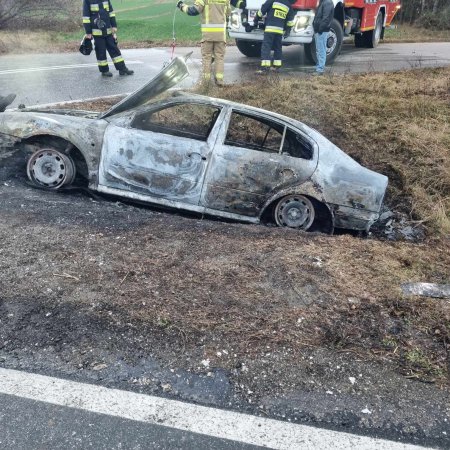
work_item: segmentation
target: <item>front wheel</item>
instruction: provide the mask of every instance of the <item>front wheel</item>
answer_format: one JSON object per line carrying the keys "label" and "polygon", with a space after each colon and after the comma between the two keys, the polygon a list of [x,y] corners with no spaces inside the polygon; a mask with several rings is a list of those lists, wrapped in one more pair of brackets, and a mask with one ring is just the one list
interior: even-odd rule
{"label": "front wheel", "polygon": [[286,227],[304,230],[308,230],[314,222],[315,214],[315,210],[313,204],[307,197],[300,195],[289,195],[279,200],[274,210],[274,216],[276,224],[281,227]]}
{"label": "front wheel", "polygon": [[74,181],[76,173],[75,165],[71,157],[52,148],[45,148],[33,153],[30,157],[27,164],[27,175],[29,179],[35,186],[48,189],[58,189],[65,185],[69,185]]}
{"label": "front wheel", "polygon": [[236,39],[236,45],[239,51],[244,55],[248,57],[260,57],[261,55],[261,49],[262,43],[258,41],[247,41],[239,39]]}
{"label": "front wheel", "polygon": [[[341,50],[343,41],[343,30],[341,25],[337,19],[333,19],[330,26],[330,30],[328,34],[327,43],[326,53],[327,55],[326,60],[326,64],[332,63],[339,54]],[[310,44],[304,44],[304,48],[306,60],[310,63],[315,64],[317,63],[317,58],[315,41],[314,37]]]}
{"label": "front wheel", "polygon": [[363,37],[366,47],[370,48],[374,48],[378,46],[381,37],[383,26],[383,16],[381,12],[379,12],[376,20],[375,29],[367,31],[363,33]]}

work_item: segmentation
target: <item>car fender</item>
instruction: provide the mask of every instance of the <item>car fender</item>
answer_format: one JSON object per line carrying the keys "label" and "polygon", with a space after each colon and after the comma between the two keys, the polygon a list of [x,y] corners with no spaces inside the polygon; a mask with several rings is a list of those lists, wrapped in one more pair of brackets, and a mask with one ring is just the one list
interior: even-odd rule
{"label": "car fender", "polygon": [[89,184],[96,186],[101,149],[102,148],[104,132],[109,122],[102,120],[94,120],[83,118],[53,114],[18,112],[13,112],[8,114],[3,114],[0,118],[0,135],[5,134],[11,142],[15,140],[14,144],[20,143],[24,143],[47,136],[55,137],[63,139],[71,144],[78,149],[84,158],[88,168]]}

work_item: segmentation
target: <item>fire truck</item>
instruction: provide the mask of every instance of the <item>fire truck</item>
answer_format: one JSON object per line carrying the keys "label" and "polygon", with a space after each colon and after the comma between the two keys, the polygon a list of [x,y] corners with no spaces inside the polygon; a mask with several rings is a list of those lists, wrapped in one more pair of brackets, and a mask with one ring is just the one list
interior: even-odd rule
{"label": "fire truck", "polygon": [[[375,48],[383,37],[386,26],[390,25],[396,13],[401,7],[400,0],[334,0],[334,15],[327,41],[327,63],[333,61],[340,52],[344,37],[354,35],[354,42],[356,47]],[[251,57],[260,56],[264,25],[263,21],[259,22],[258,26],[253,29],[254,19],[256,14],[265,0],[247,0],[245,9],[234,9],[231,14],[228,27],[229,36],[235,39],[237,47],[242,54]],[[307,61],[312,63],[316,63],[316,53],[313,29],[312,25],[316,8],[320,0],[297,0],[292,7],[297,11],[291,33],[287,38],[283,38],[283,45],[303,44]]]}

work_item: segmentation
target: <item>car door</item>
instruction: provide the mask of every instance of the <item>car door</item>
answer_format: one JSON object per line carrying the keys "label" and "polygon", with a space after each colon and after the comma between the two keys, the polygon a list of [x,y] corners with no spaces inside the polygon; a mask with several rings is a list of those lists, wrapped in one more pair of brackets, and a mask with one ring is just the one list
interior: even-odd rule
{"label": "car door", "polygon": [[269,116],[237,109],[227,111],[227,123],[220,132],[209,164],[202,195],[201,204],[210,209],[225,211],[229,213],[256,217],[265,203],[270,198],[279,190],[291,185],[300,184],[310,178],[318,162],[311,146],[310,159],[299,162],[299,159],[289,154],[290,143],[294,138],[291,130],[283,122],[273,119]]}
{"label": "car door", "polygon": [[205,104],[179,101],[136,113],[128,128],[111,123],[106,129],[99,172],[99,185],[121,190],[125,196],[129,192],[198,206],[208,160],[215,138],[209,137],[220,112],[218,107]]}

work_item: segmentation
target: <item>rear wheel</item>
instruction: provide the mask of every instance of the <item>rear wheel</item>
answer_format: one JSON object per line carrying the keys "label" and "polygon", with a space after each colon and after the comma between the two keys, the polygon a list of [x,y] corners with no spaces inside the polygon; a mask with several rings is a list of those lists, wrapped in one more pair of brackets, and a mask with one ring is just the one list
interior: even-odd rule
{"label": "rear wheel", "polygon": [[49,189],[58,189],[65,185],[69,185],[74,181],[76,173],[75,165],[71,157],[52,148],[45,148],[33,153],[30,157],[27,164],[27,176],[33,184],[39,187],[43,187]]}
{"label": "rear wheel", "polygon": [[379,12],[376,21],[375,28],[372,30],[364,32],[363,35],[364,42],[366,47],[370,48],[374,48],[378,46],[381,37],[383,26],[383,16],[381,12]]}
{"label": "rear wheel", "polygon": [[[343,41],[343,30],[341,25],[337,19],[333,19],[330,27],[330,31],[328,34],[327,43],[327,47],[326,51],[327,55],[326,64],[333,62],[334,60],[340,53]],[[308,62],[312,64],[317,64],[317,58],[315,41],[314,37],[310,44],[304,44],[305,57]]]}
{"label": "rear wheel", "polygon": [[274,209],[274,216],[276,224],[281,227],[287,227],[305,230],[308,230],[314,222],[315,214],[315,210],[313,204],[307,197],[300,195],[289,195],[279,200]]}
{"label": "rear wheel", "polygon": [[248,41],[237,39],[236,40],[236,45],[239,51],[244,55],[248,57],[260,57],[261,53],[261,49],[262,43],[258,41]]}

